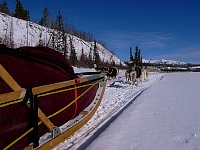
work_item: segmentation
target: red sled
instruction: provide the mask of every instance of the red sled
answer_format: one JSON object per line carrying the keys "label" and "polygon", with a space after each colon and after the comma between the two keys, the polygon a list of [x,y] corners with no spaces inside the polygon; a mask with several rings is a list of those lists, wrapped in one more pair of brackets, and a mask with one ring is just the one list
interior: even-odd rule
{"label": "red sled", "polygon": [[3,45],[0,45],[0,149],[6,150],[9,149],[17,149],[15,150],[24,149],[51,149],[82,127],[94,114],[99,106],[103,96],[104,90],[105,92],[106,82],[104,76],[100,72],[75,74],[72,67],[60,53],[52,49],[44,47],[24,47],[13,49],[7,47]]}

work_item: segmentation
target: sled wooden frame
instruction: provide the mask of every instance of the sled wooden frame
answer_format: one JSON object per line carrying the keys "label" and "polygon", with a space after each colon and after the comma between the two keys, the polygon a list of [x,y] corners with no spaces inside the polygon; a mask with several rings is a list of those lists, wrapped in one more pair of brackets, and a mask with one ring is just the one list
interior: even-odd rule
{"label": "sled wooden frame", "polygon": [[62,133],[53,139],[50,140],[43,144],[37,148],[35,149],[42,150],[51,149],[53,148],[66,139],[73,134],[84,125],[90,120],[97,110],[101,102],[105,91],[106,86],[106,82],[105,80],[101,86],[101,88],[102,88],[100,93],[102,93],[96,96],[96,102],[97,102],[95,106],[94,106],[90,112],[84,111],[79,114],[84,115],[85,115],[85,117],[74,125],[73,125],[68,129],[66,130]]}
{"label": "sled wooden frame", "polygon": [[[38,147],[38,149],[49,149],[54,147],[62,141],[67,138],[74,133],[84,125],[94,114],[99,106],[103,96],[105,89],[106,85],[106,81],[101,79],[105,79],[103,78],[105,77],[101,74],[97,74],[90,76],[86,77],[82,77],[77,79],[50,84],[32,88],[32,91],[33,95],[37,95],[43,93],[66,87],[71,85],[75,85],[78,79],[78,83],[83,83],[88,81],[100,79],[103,80],[100,82],[103,82],[102,87],[101,94],[97,96],[97,102],[95,106],[91,111],[91,112],[84,111],[79,114],[86,116],[83,119],[77,123],[69,128],[69,129],[60,134],[56,137]],[[26,89],[20,87],[20,86],[12,77],[0,63],[0,78],[14,91],[12,92],[7,93],[3,94],[0,94],[0,105],[7,102],[11,102],[14,100],[18,99],[22,99],[24,98],[26,93]],[[38,117],[45,126],[51,131],[55,128],[54,124],[52,123],[42,111],[38,106]],[[32,146],[28,146],[24,148],[27,149],[33,149],[33,147]],[[29,104],[26,105],[29,107]]]}
{"label": "sled wooden frame", "polygon": [[[2,78],[9,86],[15,92],[4,93],[6,94],[0,94],[0,104],[12,101],[18,99],[22,99],[25,97],[26,89],[20,87],[18,84],[12,77],[4,68],[0,63],[0,78]],[[60,89],[68,86],[75,85],[77,80],[78,79],[74,79],[74,80],[65,81],[51,84],[40,86],[32,88],[32,91],[33,95],[37,95],[43,93],[51,91],[58,89]],[[104,75],[100,74],[96,74],[96,75],[85,77],[78,78],[79,83],[83,83],[88,81],[97,79],[102,78],[104,78]]]}
{"label": "sled wooden frame", "polygon": [[[13,96],[16,96],[17,95],[18,98],[24,98],[25,96],[26,90],[22,88],[18,84],[6,70],[0,63],[0,78],[4,79],[2,80],[15,92],[11,92],[10,95],[11,95],[10,97],[8,92],[8,94],[4,94],[0,95],[0,105],[2,101],[3,102],[4,102]],[[38,106],[38,116],[42,123],[51,131],[52,131],[55,126],[53,124],[42,111]],[[28,103],[27,105],[29,107],[30,107]],[[19,94],[20,92],[20,96],[18,96]],[[16,95],[15,94],[16,92]]]}

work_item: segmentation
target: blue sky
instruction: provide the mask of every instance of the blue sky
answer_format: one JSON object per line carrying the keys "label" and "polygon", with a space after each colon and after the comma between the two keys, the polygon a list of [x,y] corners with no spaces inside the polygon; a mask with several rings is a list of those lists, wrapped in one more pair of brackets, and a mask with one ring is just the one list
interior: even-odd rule
{"label": "blue sky", "polygon": [[[83,31],[90,32],[96,37],[96,39],[105,41],[107,45],[107,48],[114,52],[117,56],[123,60],[129,60],[129,51],[130,45],[134,51],[137,44],[141,50],[142,58],[149,59],[168,59],[196,63],[200,63],[200,0],[21,0],[24,8],[29,10],[31,19],[37,22],[42,15],[42,11],[44,7],[48,8],[52,17],[55,18],[59,9],[66,21],[72,24],[77,28]],[[8,6],[14,10],[15,4],[15,0],[7,0]]]}

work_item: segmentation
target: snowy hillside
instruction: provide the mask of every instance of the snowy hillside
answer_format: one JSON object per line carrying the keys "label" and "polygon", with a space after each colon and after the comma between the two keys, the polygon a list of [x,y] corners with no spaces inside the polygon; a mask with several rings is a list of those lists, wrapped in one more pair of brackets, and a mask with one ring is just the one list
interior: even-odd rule
{"label": "snowy hillside", "polygon": [[[0,42],[9,45],[13,44],[15,48],[23,46],[35,46],[42,42],[44,44],[42,45],[47,45],[48,42],[53,32],[53,30],[39,25],[35,23],[28,21],[26,21],[12,17],[2,13],[0,13]],[[94,47],[94,43],[92,42],[87,42],[77,37],[68,34],[67,37],[68,37],[67,44],[69,44],[69,38],[71,38],[74,46],[75,47],[78,58],[79,58],[81,54],[81,50],[83,49],[85,54],[88,56],[90,49]],[[97,45],[99,52],[100,58],[105,62],[109,62],[109,63],[113,61],[117,64],[120,64],[125,65],[123,62],[108,50],[98,43]]]}

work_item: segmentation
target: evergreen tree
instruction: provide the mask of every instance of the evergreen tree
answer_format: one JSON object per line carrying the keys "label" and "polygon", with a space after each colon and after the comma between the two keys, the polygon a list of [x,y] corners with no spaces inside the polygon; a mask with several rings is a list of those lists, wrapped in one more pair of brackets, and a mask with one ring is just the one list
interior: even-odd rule
{"label": "evergreen tree", "polygon": [[130,46],[130,61],[133,62],[134,60],[132,53],[132,48]]}
{"label": "evergreen tree", "polygon": [[92,49],[91,47],[88,55],[87,62],[88,67],[93,67],[94,64],[92,63],[94,62],[92,58]]}
{"label": "evergreen tree", "polygon": [[63,20],[60,12],[59,10],[58,15],[56,19],[56,21],[54,25],[55,25],[55,28],[57,31],[55,35],[55,46],[56,50],[61,51],[59,52],[64,53],[65,56],[66,54],[65,55],[66,51],[66,40],[63,24]]}
{"label": "evergreen tree", "polygon": [[43,11],[43,15],[40,20],[39,23],[41,25],[46,27],[50,27],[50,19],[49,12],[46,6]]}
{"label": "evergreen tree", "polygon": [[44,45],[42,38],[42,32],[40,32],[39,37],[39,41],[37,46],[43,47]]}
{"label": "evergreen tree", "polygon": [[68,57],[67,52],[68,54],[67,43],[67,36],[63,30],[63,36],[62,34],[63,40],[63,49],[64,57],[67,58]]}
{"label": "evergreen tree", "polygon": [[29,20],[30,19],[29,15],[29,11],[28,10],[24,10],[23,6],[22,5],[20,0],[16,0],[16,6],[15,10],[14,17],[25,20]]}
{"label": "evergreen tree", "polygon": [[74,45],[73,46],[72,38],[70,38],[70,58],[69,59],[72,65],[77,65],[77,57]]}
{"label": "evergreen tree", "polygon": [[7,5],[7,2],[4,0],[2,4],[0,4],[0,12],[4,13],[9,15],[10,13],[9,9]]}
{"label": "evergreen tree", "polygon": [[55,32],[53,30],[52,35],[51,41],[52,45],[52,48],[55,49]]}
{"label": "evergreen tree", "polygon": [[29,19],[30,21],[30,17],[29,12],[28,10],[24,10],[24,15],[23,13],[24,18],[21,18],[28,21]]}
{"label": "evergreen tree", "polygon": [[14,16],[18,18],[23,19],[21,18],[23,15],[23,8],[20,0],[16,0],[16,5],[15,12]]}
{"label": "evergreen tree", "polygon": [[98,51],[98,50],[96,43],[96,39],[94,42],[94,63],[98,66],[100,63],[101,62],[100,57]]}
{"label": "evergreen tree", "polygon": [[135,53],[135,58],[134,59],[135,63],[137,66],[140,65],[140,48],[139,50],[138,46],[136,46]]}
{"label": "evergreen tree", "polygon": [[60,12],[60,11],[59,9],[58,15],[56,21],[56,29],[59,31],[63,31],[64,29],[63,20],[62,16]]}
{"label": "evergreen tree", "polygon": [[140,58],[140,66],[144,65],[143,64],[142,59],[142,55]]}
{"label": "evergreen tree", "polygon": [[90,48],[89,56],[88,57],[90,61],[93,61],[92,56],[92,48]]}
{"label": "evergreen tree", "polygon": [[136,46],[135,53],[134,61],[135,65],[140,66],[142,65],[142,58],[140,48],[139,50],[138,46]]}
{"label": "evergreen tree", "polygon": [[86,57],[84,53],[84,49],[82,47],[80,59],[79,62],[79,64],[82,66],[86,65]]}

